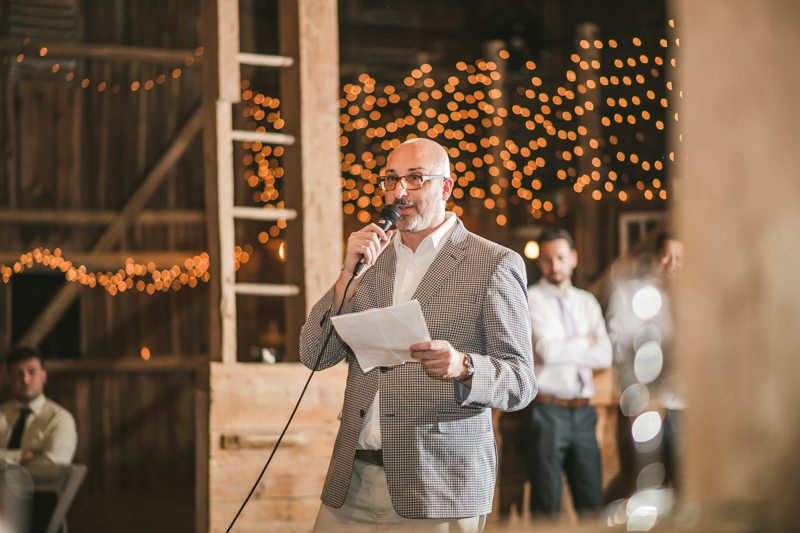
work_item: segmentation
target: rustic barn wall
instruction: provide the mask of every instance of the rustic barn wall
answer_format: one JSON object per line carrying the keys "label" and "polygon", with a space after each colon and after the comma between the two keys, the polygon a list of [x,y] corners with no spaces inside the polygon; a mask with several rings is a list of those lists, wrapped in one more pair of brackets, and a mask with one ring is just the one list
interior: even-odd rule
{"label": "rustic barn wall", "polygon": [[[86,0],[78,3],[79,34],[75,39],[57,40],[31,35],[0,35],[0,154],[0,210],[53,210],[88,213],[120,211],[201,101],[201,56],[197,1],[122,1]],[[74,413],[80,434],[76,460],[89,466],[84,492],[142,490],[171,486],[191,488],[194,481],[194,360],[206,361],[208,288],[202,281],[195,287],[150,294],[134,289],[112,295],[101,287],[83,287],[76,310],[80,315],[80,361],[51,361],[47,395]],[[89,272],[115,272],[125,268],[126,256],[146,264],[154,251],[162,254],[156,266],[168,269],[207,249],[202,215],[178,224],[144,219],[132,224],[120,240],[115,258],[94,261],[85,257],[105,229],[107,221],[61,224],[56,223],[25,223],[5,219],[0,226],[0,262],[8,266],[34,248],[60,249],[63,258],[82,257]],[[201,212],[204,207],[202,149],[199,136],[175,165],[144,209]],[[64,278],[64,273],[37,264],[31,269],[13,276],[0,289],[0,352],[4,353],[15,340],[11,338],[15,317],[10,306],[15,280],[32,273]],[[123,54],[113,46],[183,50],[185,54],[144,54],[128,47]],[[56,48],[74,45],[72,54],[59,53]],[[143,360],[142,349],[148,349],[149,360]],[[41,56],[43,46],[52,50]]]}
{"label": "rustic barn wall", "polygon": [[75,461],[88,465],[91,474],[87,479],[85,488],[88,492],[130,490],[150,490],[166,486],[191,488],[194,480],[194,373],[192,368],[151,370],[146,368],[109,370],[105,369],[67,368],[53,364],[50,373],[47,395],[75,414],[79,432],[79,443]]}

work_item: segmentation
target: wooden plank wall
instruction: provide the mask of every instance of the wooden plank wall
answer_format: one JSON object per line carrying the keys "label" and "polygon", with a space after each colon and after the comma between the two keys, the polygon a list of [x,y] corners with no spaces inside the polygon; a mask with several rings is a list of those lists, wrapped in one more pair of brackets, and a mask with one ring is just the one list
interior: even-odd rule
{"label": "wooden plank wall", "polygon": [[[198,2],[191,0],[169,2],[85,0],[79,3],[83,34],[80,41],[85,50],[103,51],[110,45],[186,50],[185,59],[115,59],[78,56],[74,79],[68,82],[63,69],[47,78],[12,74],[16,53],[1,51],[0,94],[0,209],[117,211],[139,186],[142,178],[201,100],[201,64]],[[197,287],[147,294],[134,290],[112,296],[100,287],[82,289],[80,300],[81,361],[51,361],[47,395],[70,410],[76,417],[80,439],[76,461],[90,465],[84,492],[144,491],[171,486],[191,488],[194,482],[195,392],[193,361],[207,361],[208,286],[201,282]],[[0,251],[29,252],[37,247],[60,248],[65,259],[90,249],[105,228],[101,225],[5,224],[0,225]],[[206,232],[201,220],[175,224],[135,223],[126,233],[117,252],[137,258],[137,250],[198,253],[206,249]],[[146,209],[202,210],[204,205],[202,146],[198,136]],[[0,289],[0,354],[10,347],[10,304],[14,278]],[[39,57],[35,38],[24,54]],[[37,265],[30,272],[62,274]],[[150,361],[141,360],[142,347],[150,349]]]}
{"label": "wooden plank wall", "polygon": [[75,461],[88,465],[90,474],[85,482],[84,490],[89,492],[144,491],[174,487],[191,490],[194,482],[194,370],[190,368],[151,371],[145,368],[121,370],[88,370],[60,367],[54,363],[49,371],[47,395],[75,414],[79,437]]}
{"label": "wooden plank wall", "polygon": [[[211,363],[210,414],[210,532],[224,531],[244,500],[269,456],[273,445],[289,417],[310,371],[300,363],[285,363],[277,365],[250,363],[227,364]],[[238,519],[235,530],[241,532],[308,531],[313,524],[320,503],[319,499],[339,426],[337,418],[343,403],[347,365],[341,364],[315,375],[282,444],[248,505]],[[239,439],[239,447],[222,446],[223,436]]]}

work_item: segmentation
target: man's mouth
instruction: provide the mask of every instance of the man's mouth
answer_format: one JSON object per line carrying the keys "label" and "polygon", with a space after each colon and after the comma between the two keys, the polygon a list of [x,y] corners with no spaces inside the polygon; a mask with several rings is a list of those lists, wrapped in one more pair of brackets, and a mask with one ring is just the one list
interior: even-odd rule
{"label": "man's mouth", "polygon": [[395,205],[400,209],[401,215],[401,216],[408,215],[411,210],[411,209],[415,208],[415,205],[411,203],[399,203],[395,202]]}

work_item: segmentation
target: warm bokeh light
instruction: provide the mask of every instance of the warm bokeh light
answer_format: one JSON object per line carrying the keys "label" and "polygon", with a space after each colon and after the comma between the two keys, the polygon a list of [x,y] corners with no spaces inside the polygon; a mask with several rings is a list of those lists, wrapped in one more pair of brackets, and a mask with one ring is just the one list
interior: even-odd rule
{"label": "warm bokeh light", "polygon": [[540,251],[538,243],[535,241],[528,241],[525,246],[524,250],[524,254],[527,258],[532,259],[537,259]]}
{"label": "warm bokeh light", "polygon": [[[634,184],[647,200],[667,200],[665,159],[629,142],[657,143],[663,135],[667,116],[672,129],[680,127],[673,101],[683,95],[666,65],[677,65],[672,50],[681,44],[678,38],[661,39],[659,50],[647,49],[637,36],[631,39],[580,41],[559,82],[553,83],[551,76],[534,75],[538,66],[531,60],[524,65],[530,77],[516,87],[502,86],[502,61],[457,62],[455,75],[441,76],[436,64],[422,63],[398,83],[386,85],[364,72],[343,86],[338,104],[343,214],[364,223],[377,219],[383,201],[376,181],[390,151],[407,139],[421,137],[439,140],[449,151],[453,171],[458,173],[449,209],[460,215],[469,209],[502,210],[492,218],[500,226],[509,224],[508,204],[526,204],[533,218],[555,217],[553,202],[532,198],[563,187],[577,194],[589,193],[596,201],[626,202]],[[152,280],[137,279],[140,274],[88,273],[62,259],[53,259],[69,281],[105,288],[111,295],[133,289],[150,294],[208,280],[208,261],[155,278],[157,272],[138,264],[134,271],[153,276]],[[244,182],[252,188],[253,201],[267,209],[283,209],[283,147],[244,142]],[[279,131],[285,127],[279,99],[260,92],[247,80],[241,80],[242,112],[248,131]],[[182,68],[166,68],[139,79],[77,79],[54,62],[51,69],[69,83],[115,95],[122,89],[154,91],[183,75]],[[0,265],[3,282],[47,256],[42,249],[11,266]],[[257,235],[259,244],[278,237],[288,224],[283,220],[272,223]],[[236,268],[247,262],[253,251],[248,245],[235,251]],[[578,72],[602,68],[601,76],[578,83]],[[601,131],[588,138],[587,120],[601,124]],[[603,48],[602,63],[584,55]],[[195,58],[186,56],[183,69],[197,68]],[[21,53],[15,57],[19,64],[32,59]],[[38,49],[39,57],[50,57],[46,48]],[[501,50],[500,59],[509,59],[509,51]],[[594,96],[603,85],[603,100]],[[278,253],[285,258],[285,242]],[[201,46],[192,55],[202,56]],[[566,215],[562,206],[557,216]]]}

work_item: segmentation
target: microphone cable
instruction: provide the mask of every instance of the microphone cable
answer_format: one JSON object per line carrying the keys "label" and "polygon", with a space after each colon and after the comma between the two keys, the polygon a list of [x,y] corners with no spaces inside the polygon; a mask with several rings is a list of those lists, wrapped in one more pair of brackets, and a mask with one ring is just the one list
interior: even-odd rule
{"label": "microphone cable", "polygon": [[[269,457],[265,465],[252,488],[225,533],[229,533],[260,482],[267,469],[270,464],[273,457],[296,413],[313,376],[317,370],[331,337],[334,330],[332,325],[329,331],[306,383],[294,408]],[[340,314],[346,301],[350,285],[357,275],[354,273],[346,285],[343,298],[336,315]],[[321,327],[331,312],[328,311],[322,319]]]}

